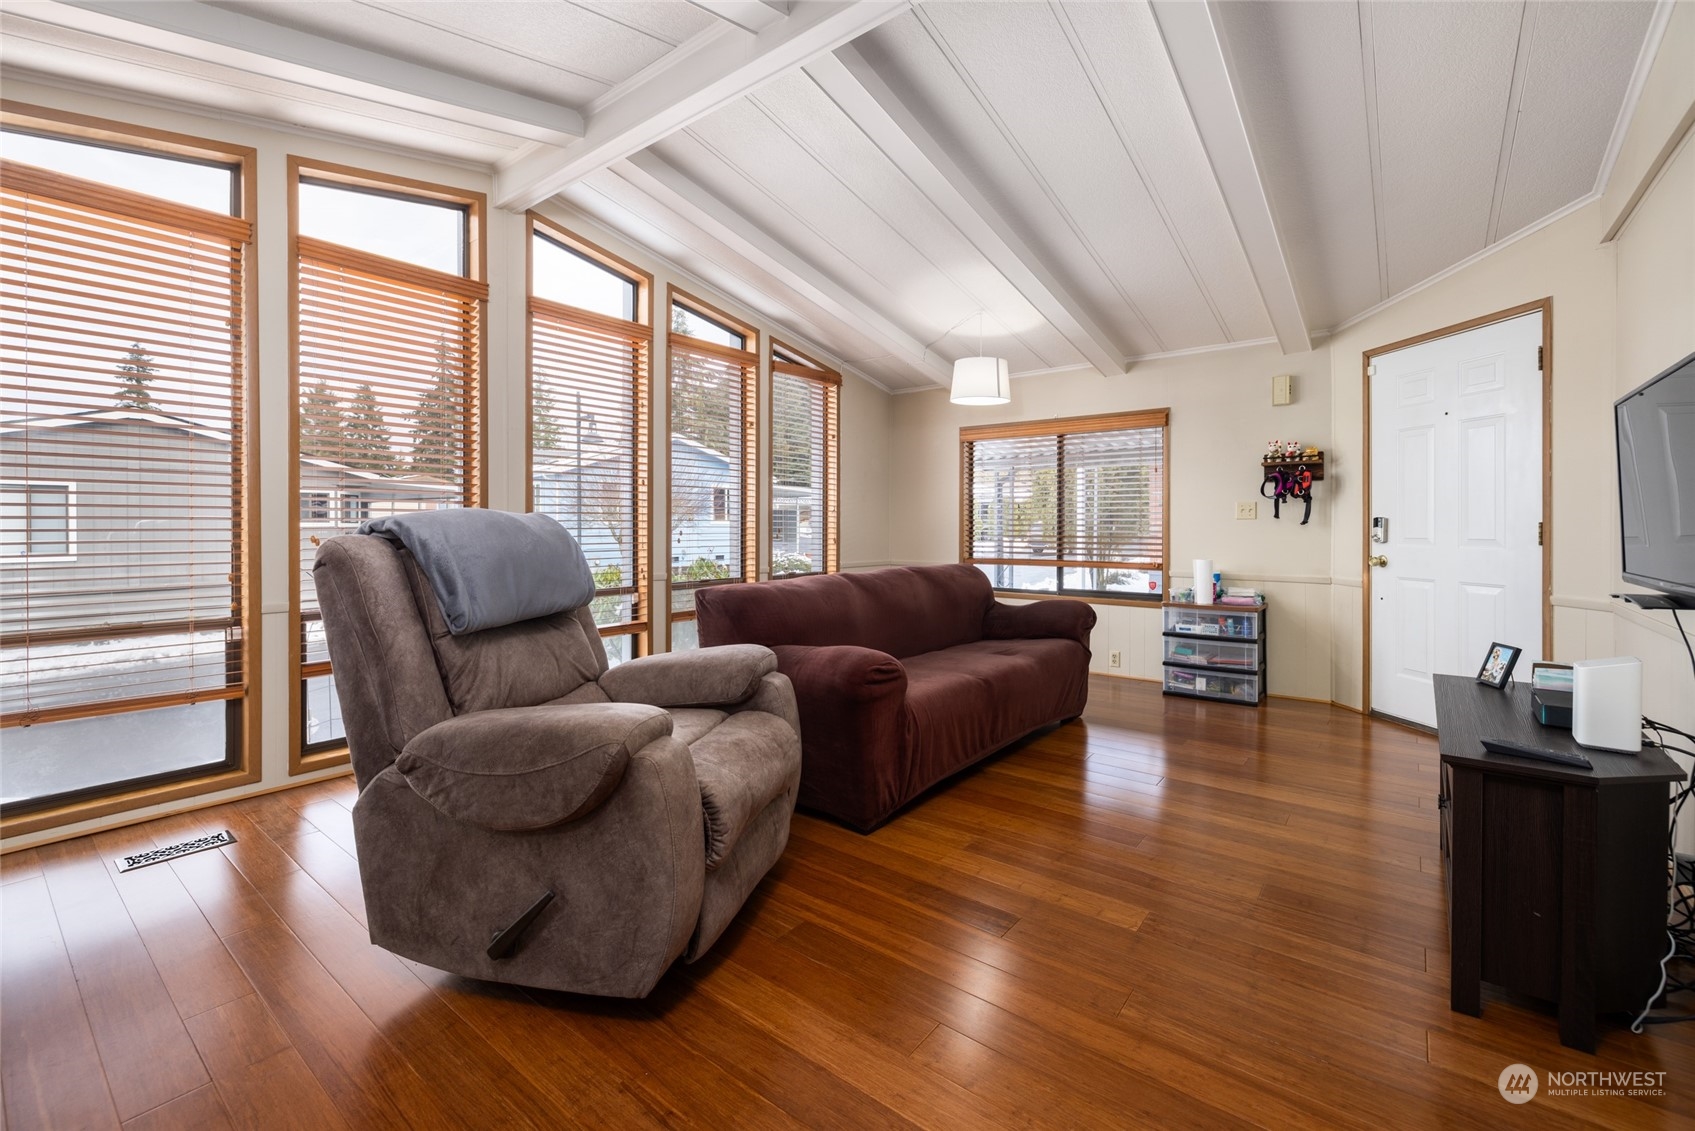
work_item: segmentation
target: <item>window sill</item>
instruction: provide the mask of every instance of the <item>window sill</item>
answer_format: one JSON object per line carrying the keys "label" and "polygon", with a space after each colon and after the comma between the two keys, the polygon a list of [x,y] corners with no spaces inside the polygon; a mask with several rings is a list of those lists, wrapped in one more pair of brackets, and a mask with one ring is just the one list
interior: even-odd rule
{"label": "window sill", "polygon": [[256,766],[251,769],[222,770],[207,776],[143,787],[123,793],[80,801],[0,820],[0,839],[50,830],[58,827],[141,808],[256,783],[262,778]]}

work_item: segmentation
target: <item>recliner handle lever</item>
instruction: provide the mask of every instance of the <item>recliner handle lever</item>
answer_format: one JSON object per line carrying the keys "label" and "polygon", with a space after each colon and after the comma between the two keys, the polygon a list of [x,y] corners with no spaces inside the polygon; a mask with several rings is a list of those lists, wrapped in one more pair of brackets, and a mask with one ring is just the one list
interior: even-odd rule
{"label": "recliner handle lever", "polygon": [[515,920],[507,928],[495,930],[486,953],[489,958],[497,961],[509,957],[516,948],[521,937],[545,908],[554,900],[556,894],[551,890],[547,890]]}

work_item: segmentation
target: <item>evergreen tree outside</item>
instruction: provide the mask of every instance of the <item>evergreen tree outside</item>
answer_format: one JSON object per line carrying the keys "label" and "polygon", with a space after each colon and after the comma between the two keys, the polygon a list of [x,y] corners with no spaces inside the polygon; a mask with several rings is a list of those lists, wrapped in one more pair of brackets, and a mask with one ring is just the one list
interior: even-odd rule
{"label": "evergreen tree outside", "polygon": [[409,415],[414,446],[410,458],[410,471],[450,481],[454,480],[460,469],[462,436],[461,427],[462,407],[459,392],[464,376],[450,358],[445,339],[437,343],[435,380]]}
{"label": "evergreen tree outside", "polygon": [[[733,459],[737,455],[740,421],[732,418],[729,400],[717,387],[722,378],[722,368],[685,352],[673,356],[673,378],[671,384],[671,420],[673,432]],[[686,333],[687,327],[685,317],[673,307],[671,332]]]}
{"label": "evergreen tree outside", "polygon": [[812,425],[815,401],[819,399],[819,387],[806,379],[779,374],[774,377],[772,387],[772,471],[775,482],[784,486],[813,487],[813,464]]}
{"label": "evergreen tree outside", "polygon": [[117,407],[150,410],[157,408],[148,387],[156,370],[151,364],[153,360],[139,342],[134,342],[118,368],[119,388],[115,394]]}
{"label": "evergreen tree outside", "polygon": [[537,382],[532,399],[532,446],[534,450],[545,451],[557,449],[560,445],[561,431],[558,415],[558,405],[556,399],[545,384]]}
{"label": "evergreen tree outside", "polygon": [[347,408],[337,399],[326,380],[320,379],[307,389],[302,397],[299,421],[300,452],[302,456],[337,459],[340,454],[348,419]]}
{"label": "evergreen tree outside", "polygon": [[398,470],[386,419],[383,415],[371,385],[362,383],[357,388],[341,434],[339,449],[343,463],[356,469],[388,473]]}

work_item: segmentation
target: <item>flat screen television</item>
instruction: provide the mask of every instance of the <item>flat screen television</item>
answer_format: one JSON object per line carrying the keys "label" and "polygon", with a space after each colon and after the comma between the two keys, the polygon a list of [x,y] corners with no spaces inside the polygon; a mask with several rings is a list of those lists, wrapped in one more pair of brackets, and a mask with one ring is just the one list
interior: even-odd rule
{"label": "flat screen television", "polygon": [[1620,502],[1623,577],[1628,582],[1664,593],[1695,599],[1695,357],[1695,352],[1615,402]]}

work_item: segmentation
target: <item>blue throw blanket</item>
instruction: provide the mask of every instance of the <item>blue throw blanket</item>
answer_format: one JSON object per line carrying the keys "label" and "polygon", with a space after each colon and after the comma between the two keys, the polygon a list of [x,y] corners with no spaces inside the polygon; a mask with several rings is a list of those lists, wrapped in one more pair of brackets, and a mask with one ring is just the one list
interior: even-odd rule
{"label": "blue throw blanket", "polygon": [[418,562],[431,585],[452,635],[460,635],[548,615],[587,604],[595,594],[595,583],[584,554],[571,534],[549,516],[535,513],[519,514],[479,508],[416,512],[364,521],[357,533],[381,536],[406,548]]}

